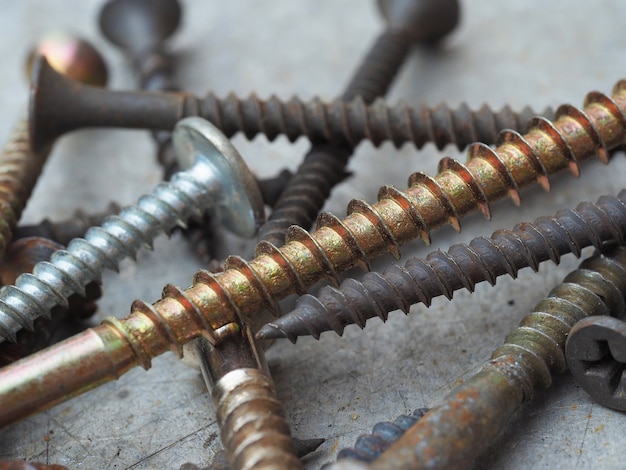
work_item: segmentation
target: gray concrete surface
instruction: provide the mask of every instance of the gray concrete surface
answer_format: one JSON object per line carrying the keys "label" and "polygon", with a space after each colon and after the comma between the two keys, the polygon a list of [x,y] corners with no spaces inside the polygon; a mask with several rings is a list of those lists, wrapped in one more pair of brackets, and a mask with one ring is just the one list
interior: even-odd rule
{"label": "gray concrete surface", "polygon": [[[579,262],[569,255],[558,267],[546,263],[537,275],[525,269],[518,280],[500,279],[495,287],[480,285],[476,293],[458,292],[453,301],[436,300],[430,309],[415,306],[409,316],[393,312],[387,324],[372,320],[365,332],[349,327],[343,339],[327,333],[320,341],[278,342],[267,355],[295,437],[326,437],[326,444],[304,460],[308,468],[318,468],[378,422],[437,402],[458,382],[471,374],[529,310]],[[476,108],[485,102],[497,109],[507,103],[518,109],[527,104],[538,110],[563,103],[581,104],[588,90],[610,91],[616,80],[626,77],[625,1],[463,1],[463,23],[437,51],[415,50],[396,83],[389,99],[434,105],[444,100],[454,107],[464,101]],[[184,26],[171,45],[181,55],[180,84],[189,91],[248,94],[334,98],[343,87],[354,68],[383,25],[372,2],[355,0],[286,2],[233,0],[212,2],[185,1]],[[155,360],[151,371],[133,370],[123,378],[0,432],[0,458],[47,462],[85,469],[176,469],[186,462],[206,464],[221,446],[214,414],[200,374],[169,354]],[[621,438],[626,431],[624,415],[593,404],[567,374],[520,411],[497,442],[475,464],[475,468],[623,468]],[[65,137],[55,149],[23,217],[23,222],[36,222],[45,216],[59,221],[78,207],[91,211],[101,210],[112,200],[128,205],[157,183],[160,176],[149,137],[143,132],[88,130]],[[73,31],[96,43],[108,60],[114,89],[132,88],[136,85],[123,57],[99,35],[96,20],[101,1],[3,1],[0,19],[2,69],[0,73],[0,142],[5,138],[28,97],[21,65],[29,45],[50,29]],[[607,194],[615,194],[623,187],[626,164],[620,153],[607,168],[595,161],[584,164],[578,181],[566,174],[555,177],[550,194],[534,188],[524,192],[520,209],[507,200],[494,204],[491,223],[476,215],[465,220],[460,235],[447,228],[434,233],[431,248],[416,242],[403,249],[403,259],[481,235]],[[124,263],[120,274],[107,273],[96,322],[108,315],[125,316],[133,299],[157,300],[165,283],[188,286],[199,264],[183,238],[160,239],[153,252],[143,252],[136,263]],[[350,198],[374,201],[379,187],[388,183],[404,189],[409,173],[418,170],[433,174],[442,155],[431,144],[418,152],[409,144],[398,150],[361,144],[349,168],[355,175],[336,189],[325,209],[342,216]],[[250,142],[239,136],[233,140],[254,171],[264,177],[285,166],[294,170],[309,145],[303,139],[292,145],[282,139],[270,144],[262,136]],[[223,243],[222,253],[252,254],[252,244],[230,238]],[[450,146],[444,155],[466,158]],[[378,269],[392,261],[386,257],[375,264]]]}

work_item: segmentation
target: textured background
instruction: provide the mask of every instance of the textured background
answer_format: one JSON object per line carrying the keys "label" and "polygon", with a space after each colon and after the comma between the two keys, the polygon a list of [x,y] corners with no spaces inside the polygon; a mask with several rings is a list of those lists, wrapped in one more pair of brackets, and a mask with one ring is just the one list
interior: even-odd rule
{"label": "textured background", "polygon": [[[517,281],[501,278],[496,286],[480,285],[474,295],[459,291],[452,302],[437,299],[430,309],[415,306],[408,317],[394,312],[386,325],[373,319],[362,334],[356,327],[348,328],[343,339],[328,333],[318,342],[303,338],[296,346],[280,341],[267,356],[295,437],[326,437],[326,443],[306,460],[307,468],[317,468],[376,423],[437,402],[459,381],[471,374],[503,340],[506,333],[578,263],[570,254],[559,267],[546,263],[537,275],[525,269]],[[507,2],[463,1],[463,20],[457,31],[436,51],[415,50],[390,93],[391,102],[403,99],[413,104],[447,102],[454,107],[464,101],[475,108],[487,101],[495,110],[507,103],[520,110],[526,104],[537,110],[567,102],[580,106],[588,90],[610,91],[615,82],[626,75],[624,15],[626,2],[516,0]],[[372,2],[357,0],[283,2],[230,0],[214,2],[184,1],[184,24],[171,46],[180,56],[179,83],[188,91],[248,94],[333,98],[337,96],[383,24]],[[72,468],[178,468],[183,462],[206,464],[221,446],[210,400],[199,373],[168,354],[155,360],[151,371],[133,370],[123,378],[0,432],[0,458],[18,458],[66,465]],[[570,468],[619,467],[622,463],[621,437],[626,430],[622,414],[594,405],[566,374],[519,411],[498,442],[476,464],[476,468]],[[54,150],[23,218],[23,222],[66,218],[79,206],[89,211],[103,210],[111,199],[128,205],[154,186],[161,176],[146,132],[88,130],[65,137]],[[99,35],[96,20],[101,1],[3,1],[0,18],[2,69],[0,73],[0,141],[5,138],[28,97],[22,65],[27,49],[44,33],[54,29],[73,31],[96,43],[109,63],[112,88],[131,89],[136,84],[122,55]],[[583,165],[579,181],[566,174],[553,178],[553,191],[545,195],[538,187],[522,193],[523,205],[516,209],[510,200],[494,204],[491,223],[476,215],[465,219],[461,235],[447,227],[434,233],[432,248],[415,241],[403,250],[403,259],[486,234],[606,194],[616,194],[623,185],[625,162],[620,153],[607,168],[593,160]],[[136,263],[124,263],[120,274],[106,274],[97,322],[107,315],[126,316],[133,298],[155,301],[166,282],[187,286],[199,264],[182,238],[178,236],[156,242],[154,252],[142,252]],[[342,216],[350,198],[374,201],[379,187],[387,183],[404,189],[410,172],[419,170],[433,175],[441,155],[431,144],[417,152],[410,144],[397,151],[387,144],[380,149],[362,143],[349,167],[355,176],[336,188],[326,209]],[[262,136],[249,143],[239,136],[233,141],[257,175],[271,175],[284,166],[295,169],[309,145],[306,141],[268,143]],[[252,244],[231,238],[224,240],[222,252],[250,255]],[[444,155],[466,158],[449,146]],[[392,261],[386,257],[375,264],[378,268]]]}

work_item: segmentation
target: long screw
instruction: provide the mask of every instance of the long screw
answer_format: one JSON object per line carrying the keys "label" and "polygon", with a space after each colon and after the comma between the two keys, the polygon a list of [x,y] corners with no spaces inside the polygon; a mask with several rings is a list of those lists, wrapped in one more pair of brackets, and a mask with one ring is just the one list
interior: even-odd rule
{"label": "long screw", "polygon": [[240,331],[233,327],[233,334],[228,340],[214,347],[204,339],[198,343],[202,370],[205,381],[210,387],[222,440],[231,468],[242,469],[263,468],[282,469],[303,468],[296,452],[282,405],[277,397],[275,388],[262,352],[255,343],[252,333],[247,327]]}
{"label": "long screw", "polygon": [[51,309],[59,305],[66,306],[69,295],[83,292],[84,287],[91,282],[98,281],[105,269],[117,269],[121,259],[135,256],[140,247],[149,246],[160,233],[169,233],[174,226],[185,224],[188,219],[201,216],[207,209],[212,209],[227,228],[243,236],[253,236],[261,220],[263,207],[261,197],[251,174],[237,152],[227,139],[209,123],[199,118],[189,118],[177,124],[174,139],[179,157],[188,170],[180,172],[170,182],[158,184],[152,194],[141,197],[136,205],[124,209],[119,215],[108,218],[101,227],[94,227],[87,232],[84,239],[74,239],[65,250],[57,251],[48,262],[37,263],[32,274],[23,274],[16,281],[14,286],[4,286],[0,291],[0,343],[7,339],[15,341],[15,333],[24,328],[33,331],[33,321],[40,317],[49,318]]}
{"label": "long screw", "polygon": [[[406,59],[413,44],[431,44],[443,38],[455,28],[459,20],[459,5],[457,0],[390,0],[377,2],[387,21],[387,28],[378,37],[357,69],[341,96],[342,100],[349,101],[359,97],[366,104],[386,94],[399,70]],[[332,189],[346,177],[346,167],[353,152],[353,145],[313,145],[296,171],[294,176],[275,205],[265,224],[260,227],[258,238],[280,248],[285,242],[287,229],[294,224],[308,230],[328,198]]]}
{"label": "long screw", "polygon": [[566,370],[565,344],[569,331],[576,322],[589,315],[624,314],[626,287],[626,248],[605,248],[605,255],[596,255],[584,261],[579,268],[566,276],[563,283],[554,288],[546,299],[540,302],[531,313],[522,320],[519,327],[508,334],[503,345],[495,351],[478,373],[456,388],[412,427],[379,458],[371,464],[370,469],[438,468],[445,469],[466,468],[489,444],[501,431],[513,414],[523,402],[532,400],[535,390],[550,388],[553,374],[562,373]]}
{"label": "long screw", "polygon": [[[461,151],[472,142],[494,143],[499,130],[508,129],[524,132],[530,119],[539,114],[551,120],[555,114],[550,107],[538,113],[527,107],[516,113],[507,105],[497,112],[484,105],[476,111],[464,104],[453,110],[445,103],[434,107],[412,108],[403,103],[391,107],[380,98],[368,105],[360,95],[349,101],[337,100],[327,103],[317,99],[305,103],[296,97],[284,102],[275,96],[263,101],[254,95],[244,99],[231,94],[224,99],[211,94],[202,99],[185,93],[123,92],[79,85],[54,72],[43,60],[35,64],[32,82],[31,109],[31,127],[35,136],[35,146],[45,145],[66,132],[86,127],[121,127],[169,131],[183,117],[198,116],[210,121],[229,137],[239,132],[251,139],[262,132],[270,141],[283,134],[292,142],[305,135],[311,142],[353,147],[367,139],[377,146],[388,140],[398,147],[410,141],[418,148],[432,141],[439,149],[454,143]],[[166,139],[167,133],[156,133],[157,139]],[[169,168],[165,158],[160,158],[164,167]]]}
{"label": "long screw", "polygon": [[351,278],[344,281],[339,289],[324,286],[316,297],[306,294],[299,299],[297,308],[285,316],[263,327],[258,333],[259,338],[267,339],[286,338],[295,343],[298,337],[308,335],[318,339],[322,332],[332,330],[341,336],[346,325],[354,324],[364,328],[368,319],[377,317],[386,322],[389,312],[399,309],[408,314],[411,305],[419,303],[429,306],[433,298],[442,295],[451,300],[455,291],[465,288],[472,293],[477,283],[487,281],[494,286],[498,277],[507,274],[515,278],[520,269],[527,267],[537,271],[541,262],[550,260],[558,264],[563,254],[572,253],[579,258],[583,248],[592,245],[599,249],[602,243],[612,241],[623,244],[626,239],[626,190],[622,190],[617,198],[603,195],[596,204],[586,202],[579,205],[576,210],[561,210],[552,217],[540,217],[534,224],[526,223],[519,224],[512,230],[498,230],[490,238],[477,237],[468,244],[453,245],[447,252],[435,251],[424,258],[410,258],[404,266],[394,265],[381,274],[374,272],[366,274],[361,282]]}
{"label": "long screw", "polygon": [[519,203],[519,190],[538,181],[547,189],[549,175],[568,167],[577,176],[580,162],[595,154],[606,163],[609,150],[623,144],[626,139],[626,120],[622,112],[626,106],[626,88],[619,83],[612,98],[596,92],[589,94],[583,111],[571,106],[561,107],[554,124],[542,118],[534,121],[525,137],[509,131],[501,133],[501,143],[495,150],[480,144],[471,147],[469,160],[465,166],[451,159],[443,159],[440,172],[434,179],[418,172],[411,179],[411,187],[403,192],[391,187],[381,188],[378,204],[370,205],[362,201],[353,201],[349,207],[350,215],[342,220],[326,213],[320,216],[317,230],[310,234],[297,226],[287,231],[288,243],[279,249],[266,242],[257,246],[258,257],[249,262],[237,257],[227,258],[224,272],[214,275],[205,271],[196,273],[193,285],[184,290],[166,285],[162,299],[151,305],[139,300],[132,305],[130,316],[124,319],[109,318],[100,326],[86,331],[0,371],[0,425],[4,425],[119,377],[134,366],[141,365],[146,369],[151,366],[151,359],[169,350],[181,354],[185,343],[202,336],[215,345],[229,337],[231,325],[247,323],[246,316],[266,308],[278,313],[278,300],[294,293],[304,294],[307,287],[325,278],[337,281],[337,274],[357,265],[367,269],[369,258],[389,251],[399,257],[399,246],[419,236],[428,243],[430,231],[448,222],[458,229],[460,217],[478,209],[489,216],[489,203],[509,195]]}
{"label": "long screw", "polygon": [[[617,318],[600,316],[584,318],[572,328],[566,344],[566,356],[568,365],[576,382],[596,401],[604,406],[621,411],[626,411],[626,395],[624,391],[625,387],[623,374],[626,367],[626,322]],[[610,312],[614,316],[620,312]]]}

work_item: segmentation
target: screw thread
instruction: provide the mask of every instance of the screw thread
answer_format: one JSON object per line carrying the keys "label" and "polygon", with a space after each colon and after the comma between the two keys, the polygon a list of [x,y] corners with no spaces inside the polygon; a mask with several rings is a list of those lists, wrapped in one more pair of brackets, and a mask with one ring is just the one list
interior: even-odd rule
{"label": "screw thread", "polygon": [[194,167],[178,174],[170,182],[157,185],[152,194],[142,196],[136,205],[123,209],[119,215],[109,217],[101,227],[94,227],[88,230],[84,239],[78,238],[71,241],[66,250],[60,250],[54,253],[49,261],[35,264],[32,274],[26,273],[18,277],[14,286],[5,286],[0,289],[0,342],[8,339],[15,342],[15,333],[23,328],[33,330],[33,320],[40,317],[49,318],[51,309],[59,305],[67,307],[67,298],[74,293],[84,295],[84,287],[92,281],[99,281],[105,269],[117,270],[121,260],[128,257],[134,258],[139,249],[145,246],[151,247],[153,240],[161,233],[167,233],[178,224],[184,224],[192,216],[199,217],[211,200],[208,182],[199,179]]}
{"label": "screw thread", "polygon": [[[376,423],[373,427],[372,434],[360,435],[357,439],[354,447],[344,448],[338,452],[337,460],[349,459],[356,460],[363,462],[372,462],[378,458],[388,447],[396,441],[412,426],[416,423],[429,411],[428,408],[421,408],[416,410],[410,415],[400,415],[392,422],[385,421]],[[333,467],[333,463],[331,465],[323,467],[329,470]]]}
{"label": "screw thread", "polygon": [[407,315],[412,304],[420,303],[429,306],[433,298],[441,296],[451,299],[455,291],[465,288],[472,293],[477,283],[486,281],[494,285],[498,277],[507,274],[515,278],[520,269],[527,267],[537,271],[541,262],[550,260],[558,264],[562,255],[572,253],[579,258],[583,248],[592,245],[599,249],[604,242],[611,241],[622,243],[626,237],[626,189],[616,197],[602,196],[596,204],[586,202],[579,204],[576,210],[561,210],[551,217],[540,217],[534,224],[524,223],[516,225],[513,230],[497,230],[490,238],[477,237],[468,244],[453,245],[447,252],[437,251],[429,254],[425,259],[413,258],[407,261],[403,267],[395,265],[381,273],[367,273],[361,282],[350,278],[343,282],[340,289],[325,286],[317,296],[304,295],[293,312],[274,322],[264,326],[258,334],[263,338],[285,337],[294,343],[299,336],[311,335],[318,340],[322,332],[332,330],[341,336],[346,325],[355,324],[364,329],[367,319],[377,317],[386,322],[389,312],[400,309]]}
{"label": "screw thread", "polygon": [[521,321],[520,326],[508,334],[503,345],[495,351],[479,372],[454,390],[410,429],[373,464],[371,468],[464,468],[472,462],[500,432],[508,420],[523,402],[532,399],[535,389],[550,387],[553,375],[566,370],[565,343],[570,330],[578,320],[591,315],[623,315],[625,310],[626,280],[626,250],[614,246],[605,250],[606,255],[596,255],[586,260],[559,285],[552,290],[547,298],[539,303],[532,312]]}
{"label": "screw thread", "polygon": [[213,389],[212,396],[223,443],[230,460],[231,468],[244,469],[291,469],[304,468],[298,458],[280,402],[276,397],[274,384],[269,377],[257,369],[243,368],[230,372],[217,382]]}
{"label": "screw thread", "polygon": [[38,152],[33,151],[30,143],[28,125],[28,121],[24,116],[17,123],[10,135],[9,140],[4,146],[0,155],[0,254],[4,252],[11,240],[12,233],[40,174],[48,155],[49,149]]}
{"label": "screw thread", "polygon": [[524,133],[529,120],[539,114],[552,120],[554,113],[551,108],[547,108],[540,114],[527,107],[516,113],[508,104],[496,112],[486,105],[474,111],[465,103],[454,109],[443,102],[435,107],[423,106],[416,108],[402,102],[390,107],[382,97],[369,103],[362,97],[357,95],[349,100],[343,99],[325,102],[318,98],[306,102],[296,96],[286,101],[273,96],[263,101],[254,94],[246,98],[240,98],[233,94],[221,99],[212,93],[197,103],[189,113],[200,116],[212,122],[229,136],[241,131],[249,140],[262,133],[271,141],[284,134],[292,142],[303,136],[316,143],[326,143],[338,146],[356,147],[362,140],[368,140],[376,147],[389,140],[398,148],[411,141],[418,149],[432,141],[439,150],[450,144],[455,144],[461,151],[473,142],[493,143],[501,129],[511,129]]}

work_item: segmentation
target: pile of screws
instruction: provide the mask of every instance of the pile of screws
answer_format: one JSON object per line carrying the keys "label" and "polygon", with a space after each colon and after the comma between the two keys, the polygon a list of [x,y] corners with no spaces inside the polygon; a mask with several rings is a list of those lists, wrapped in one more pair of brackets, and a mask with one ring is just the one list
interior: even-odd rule
{"label": "pile of screws", "polygon": [[[483,280],[493,285],[505,273],[514,279],[525,266],[536,272],[546,260],[559,265],[562,255],[586,256],[585,247],[596,250],[525,317],[484,364],[440,401],[390,422],[381,422],[324,468],[465,468],[486,451],[522,404],[552,385],[552,375],[571,369],[576,380],[602,405],[625,411],[626,322],[626,189],[513,227],[391,266],[382,272],[372,271],[372,259],[387,253],[399,259],[401,246],[418,238],[430,245],[431,231],[449,224],[459,232],[462,218],[477,212],[490,220],[493,202],[509,197],[518,206],[522,189],[539,186],[549,192],[553,175],[567,171],[578,177],[583,161],[595,159],[606,165],[626,141],[626,81],[618,81],[611,94],[589,92],[581,108],[566,104],[541,111],[461,107],[390,105],[383,99],[415,44],[430,49],[454,31],[460,20],[459,0],[377,0],[386,25],[338,98],[332,101],[228,96],[224,99],[211,92],[204,99],[180,91],[168,42],[180,26],[183,11],[177,0],[107,0],[98,17],[102,34],[126,55],[140,91],[115,91],[105,88],[108,72],[99,53],[85,41],[61,35],[47,38],[27,60],[31,76],[30,103],[0,155],[0,383],[0,426],[6,427],[121,377],[138,365],[149,370],[153,359],[171,350],[179,356],[194,356],[212,400],[224,450],[205,462],[187,462],[181,468],[303,468],[302,458],[315,451],[331,436],[292,437],[289,418],[264,353],[274,339],[342,333],[352,323],[364,329],[375,316],[385,322],[395,309],[410,314],[411,307],[465,289],[471,293]],[[19,225],[20,216],[55,144],[63,135],[85,127],[150,129],[165,179],[133,205],[121,209],[114,201],[103,214],[87,214],[79,209],[67,222],[44,220],[38,225]],[[158,302],[134,301],[127,318],[109,317],[93,328],[84,321],[96,312],[103,274],[152,244],[156,237],[180,229],[203,264],[186,290],[167,283]],[[387,141],[398,147],[410,141],[417,150],[429,143],[440,149],[452,143],[468,153],[466,163],[442,157],[437,174],[411,173],[406,190],[382,183],[375,203],[352,199],[345,218],[321,210],[334,187],[350,176],[346,168],[356,146],[367,139],[377,148]],[[255,176],[229,138],[239,133],[250,139],[261,133],[271,141],[284,135],[291,143],[304,136],[312,145],[293,174],[287,169],[266,180]],[[253,259],[234,254],[221,261],[213,247],[223,230],[256,241]],[[0,468],[58,468],[41,464],[7,461]],[[356,266],[367,272],[359,281],[343,274]],[[298,295],[298,305],[288,313],[282,299]],[[320,281],[333,284],[312,291]]]}

